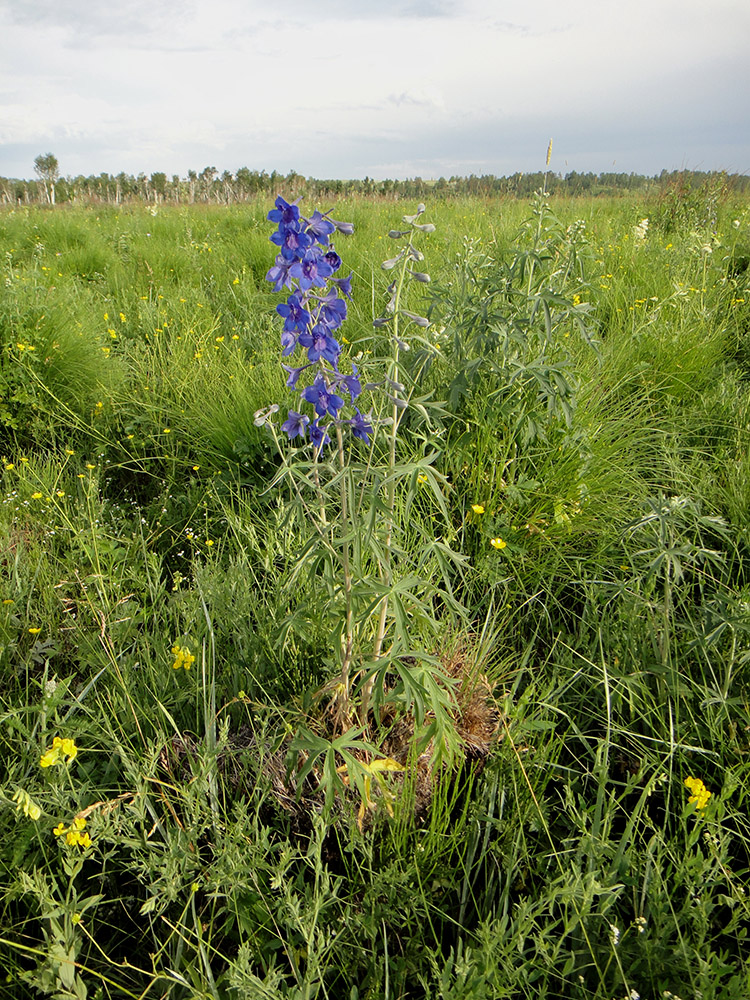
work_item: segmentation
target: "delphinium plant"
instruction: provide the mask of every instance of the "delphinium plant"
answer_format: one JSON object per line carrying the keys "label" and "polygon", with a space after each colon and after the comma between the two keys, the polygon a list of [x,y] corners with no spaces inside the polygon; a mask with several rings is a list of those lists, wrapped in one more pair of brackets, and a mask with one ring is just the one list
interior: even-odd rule
{"label": "delphinium plant", "polygon": [[[374,360],[366,363],[375,380],[366,382],[355,361],[345,361],[340,330],[346,318],[352,275],[340,278],[341,260],[330,239],[336,231],[350,234],[354,228],[317,211],[308,218],[280,196],[267,218],[278,225],[270,240],[280,248],[267,277],[277,291],[288,290],[287,299],[275,308],[283,321],[281,343],[286,385],[300,397],[284,416],[276,403],[256,414],[256,423],[270,428],[282,459],[275,486],[285,484],[303,538],[289,581],[298,593],[306,572],[310,574],[312,597],[289,616],[287,629],[304,628],[314,615],[332,637],[333,676],[322,690],[333,717],[333,742],[303,730],[293,745],[307,753],[306,774],[321,756],[328,800],[343,783],[341,760],[367,802],[375,762],[362,763],[373,751],[379,721],[402,713],[413,717],[417,747],[430,745],[435,758],[451,757],[457,749],[451,683],[435,654],[438,634],[461,609],[450,588],[451,569],[461,562],[442,539],[420,533],[414,502],[426,498],[448,518],[443,493],[447,483],[433,466],[440,452],[432,440],[410,445],[411,456],[401,455],[398,444],[405,414],[413,407],[429,426],[431,401],[416,394],[419,372],[404,372],[400,355],[417,341],[425,357],[431,348],[421,334],[429,319],[405,308],[408,282],[426,283],[430,278],[417,268],[423,257],[413,241],[435,227],[421,222],[424,206],[402,220],[402,228],[388,234],[400,244],[396,255],[383,263],[384,270],[395,273],[383,317],[375,321]],[[387,356],[378,358],[378,348],[387,343]]]}

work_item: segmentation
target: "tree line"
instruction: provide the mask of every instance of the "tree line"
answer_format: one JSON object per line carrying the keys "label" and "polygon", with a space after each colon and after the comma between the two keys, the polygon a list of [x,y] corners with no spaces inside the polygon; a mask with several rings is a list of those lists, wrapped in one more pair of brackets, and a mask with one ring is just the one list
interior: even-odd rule
{"label": "tree line", "polygon": [[58,162],[52,153],[39,155],[33,163],[38,179],[19,179],[0,177],[0,203],[17,205],[70,203],[79,204],[125,204],[133,202],[152,204],[230,204],[248,201],[260,195],[284,192],[286,197],[310,196],[315,199],[356,195],[394,199],[447,198],[466,195],[484,197],[499,196],[527,198],[545,185],[548,193],[572,197],[608,196],[636,192],[647,194],[676,190],[684,192],[708,187],[725,192],[743,193],[750,190],[750,179],[747,175],[697,171],[664,171],[654,176],[621,172],[589,173],[517,172],[508,176],[480,175],[441,177],[436,180],[418,177],[396,180],[307,178],[295,171],[285,174],[241,167],[234,173],[208,166],[199,172],[190,169],[185,176],[161,172],[132,174],[127,173],[67,176],[60,176]]}

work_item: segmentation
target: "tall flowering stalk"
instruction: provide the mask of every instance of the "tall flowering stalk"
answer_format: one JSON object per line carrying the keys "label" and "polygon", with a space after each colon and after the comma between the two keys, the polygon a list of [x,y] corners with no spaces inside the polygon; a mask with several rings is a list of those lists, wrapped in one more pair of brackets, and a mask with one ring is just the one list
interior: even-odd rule
{"label": "tall flowering stalk", "polygon": [[[289,483],[311,534],[291,577],[297,582],[305,562],[314,574],[315,612],[324,615],[336,639],[338,672],[327,688],[337,723],[345,735],[357,711],[361,731],[367,729],[371,715],[388,697],[413,715],[420,726],[429,718],[427,740],[441,725],[440,746],[450,743],[450,683],[440,671],[436,657],[418,645],[414,632],[436,635],[440,626],[433,602],[444,611],[459,609],[450,590],[443,543],[431,537],[416,552],[406,544],[406,534],[414,528],[408,514],[422,483],[427,483],[443,511],[443,480],[433,467],[439,449],[423,447],[422,457],[399,463],[397,442],[404,415],[412,405],[429,421],[429,398],[416,396],[417,375],[404,376],[400,353],[420,341],[426,357],[433,347],[419,336],[430,321],[404,307],[407,281],[430,281],[417,267],[423,256],[414,245],[415,236],[435,230],[419,221],[425,209],[403,219],[405,228],[388,234],[403,244],[394,257],[382,263],[385,270],[394,272],[385,313],[374,325],[390,345],[390,357],[382,360],[379,381],[363,384],[356,364],[343,365],[340,333],[351,295],[351,276],[340,278],[341,259],[330,241],[336,231],[350,235],[354,228],[317,211],[309,217],[279,196],[268,217],[277,227],[270,238],[279,250],[267,277],[277,291],[287,291],[286,300],[275,307],[282,321],[281,346],[287,385],[299,398],[281,417],[276,404],[256,413],[256,424],[269,426],[283,460],[277,480]],[[360,408],[363,393],[371,400],[366,414]]]}
{"label": "tall flowering stalk", "polygon": [[[314,418],[291,408],[281,428],[291,440],[308,437],[318,453],[330,442],[329,429],[348,425],[355,437],[368,441],[373,428],[356,407],[354,416],[344,422],[340,416],[346,394],[352,405],[362,390],[356,369],[348,377],[339,371],[339,361],[342,348],[335,336],[347,316],[347,304],[351,291],[351,274],[346,278],[335,277],[343,264],[329,239],[337,230],[348,235],[353,232],[352,224],[333,220],[317,211],[309,219],[302,216],[296,203],[290,204],[278,196],[275,209],[268,213],[269,220],[277,223],[277,229],[269,239],[280,248],[275,263],[266,276],[277,292],[287,287],[290,291],[285,303],[277,304],[276,311],[284,321],[281,342],[283,357],[292,357],[301,347],[308,359],[298,367],[283,364],[287,377],[287,386],[300,392],[301,398],[313,407]],[[308,384],[303,388],[298,385],[303,373],[307,373]]]}
{"label": "tall flowering stalk", "polygon": [[[275,307],[284,324],[281,337],[282,357],[291,358],[301,352],[307,355],[300,366],[282,364],[287,376],[286,385],[300,395],[299,409],[290,409],[280,428],[291,441],[308,439],[314,454],[313,480],[319,493],[320,513],[317,529],[339,553],[343,576],[344,624],[340,637],[340,676],[337,692],[344,716],[348,716],[351,697],[351,667],[355,644],[351,544],[347,532],[340,546],[334,546],[327,521],[317,462],[325,447],[335,438],[339,472],[340,523],[347,526],[351,512],[351,485],[348,481],[344,436],[345,429],[355,438],[368,444],[374,427],[353,403],[363,391],[355,365],[350,375],[342,373],[339,364],[342,348],[336,335],[347,316],[347,301],[351,294],[351,277],[335,277],[343,264],[330,239],[336,231],[351,235],[354,226],[333,219],[317,211],[309,218],[302,216],[298,206],[278,197],[274,208],[268,215],[269,220],[277,223],[277,229],[269,239],[280,248],[275,263],[266,276],[276,290],[289,289],[287,300]],[[270,412],[256,414],[256,423],[271,423]],[[345,396],[353,413],[346,416]],[[312,412],[302,412],[304,403]]]}

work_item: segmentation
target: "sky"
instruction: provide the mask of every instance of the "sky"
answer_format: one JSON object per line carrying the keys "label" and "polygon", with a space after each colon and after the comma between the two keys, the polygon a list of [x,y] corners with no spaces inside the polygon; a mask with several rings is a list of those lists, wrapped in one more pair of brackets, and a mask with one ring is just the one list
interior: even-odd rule
{"label": "sky", "polygon": [[54,152],[63,176],[164,171],[170,176],[211,166],[234,173],[241,167],[324,178],[429,178],[544,170],[548,141],[554,139],[550,169],[558,173],[619,171],[652,174],[668,169],[750,171],[750,1],[741,0],[346,0],[23,0],[0,0],[0,176],[33,178],[36,155]]}

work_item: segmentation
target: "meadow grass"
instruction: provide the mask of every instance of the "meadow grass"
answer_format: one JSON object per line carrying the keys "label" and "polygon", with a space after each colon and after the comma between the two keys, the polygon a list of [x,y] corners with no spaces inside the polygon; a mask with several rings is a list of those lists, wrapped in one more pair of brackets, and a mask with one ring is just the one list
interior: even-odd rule
{"label": "meadow grass", "polygon": [[[552,202],[539,195],[532,205],[469,198],[427,206],[436,229],[423,246],[433,281],[413,302],[432,322],[404,362],[440,410],[409,409],[399,441],[400,459],[415,461],[434,445],[447,508],[425,487],[404,510],[404,543],[414,555],[436,540],[459,556],[444,569],[464,620],[435,605],[440,634],[433,653],[487,679],[496,734],[490,753],[427,773],[413,759],[406,777],[391,780],[394,816],[383,806],[361,830],[355,793],[326,810],[311,778],[295,803],[288,740],[301,724],[327,732],[312,693],[330,678],[330,624],[314,611],[317,580],[293,574],[303,537],[283,490],[270,488],[279,460],[254,413],[289,396],[280,367],[275,295],[264,278],[273,257],[268,206],[17,210],[0,213],[4,282],[0,295],[0,702],[3,765],[0,789],[0,944],[7,996],[227,998],[484,998],[748,997],[750,827],[748,823],[750,544],[750,213],[744,204],[724,204],[710,229],[661,217],[659,204],[624,199]],[[354,273],[346,349],[366,370],[383,339],[371,326],[385,303],[387,234],[412,207],[354,198],[334,207],[356,230],[336,247]],[[684,779],[701,779],[711,796],[698,799]]]}

